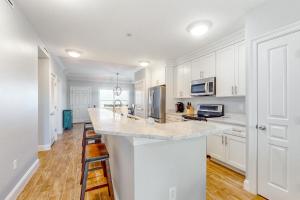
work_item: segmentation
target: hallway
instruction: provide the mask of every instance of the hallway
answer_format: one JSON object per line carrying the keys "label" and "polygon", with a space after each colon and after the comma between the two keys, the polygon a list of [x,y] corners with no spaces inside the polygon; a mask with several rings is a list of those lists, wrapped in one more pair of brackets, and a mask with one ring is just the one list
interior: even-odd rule
{"label": "hallway", "polygon": [[[63,135],[58,138],[51,151],[39,153],[40,166],[36,174],[32,178],[21,194],[19,195],[18,200],[78,200],[80,195],[80,190],[81,156],[81,141],[83,126],[77,123],[71,131],[65,131]],[[264,198],[257,197],[243,190],[243,176],[210,161],[208,161],[207,184],[207,200],[214,200],[261,200]],[[87,200],[109,200],[107,188],[100,189],[102,190],[87,193]],[[102,179],[102,172],[98,172],[95,176],[99,176],[96,181],[107,181]],[[89,182],[90,186],[95,182]]]}

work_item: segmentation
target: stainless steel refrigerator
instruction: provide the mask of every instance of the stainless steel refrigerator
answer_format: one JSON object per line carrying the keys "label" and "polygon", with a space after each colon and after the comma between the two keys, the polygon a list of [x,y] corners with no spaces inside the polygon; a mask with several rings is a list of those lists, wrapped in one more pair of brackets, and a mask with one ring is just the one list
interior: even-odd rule
{"label": "stainless steel refrigerator", "polygon": [[166,121],[166,86],[164,85],[160,85],[162,86],[157,86],[149,88],[149,97],[148,116],[152,118],[157,122],[161,123],[165,123]]}

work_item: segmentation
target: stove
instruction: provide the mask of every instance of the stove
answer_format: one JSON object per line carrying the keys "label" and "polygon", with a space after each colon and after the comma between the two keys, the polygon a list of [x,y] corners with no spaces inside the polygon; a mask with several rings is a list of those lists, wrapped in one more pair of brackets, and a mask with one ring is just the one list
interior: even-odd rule
{"label": "stove", "polygon": [[204,117],[199,116],[196,114],[192,115],[182,115],[183,118],[187,120],[195,120],[202,121],[206,121],[208,120]]}
{"label": "stove", "polygon": [[189,115],[183,115],[182,117],[187,120],[194,120],[203,121],[207,121],[207,118],[220,117],[224,116],[224,105],[222,104],[198,104],[197,107],[197,114]]}

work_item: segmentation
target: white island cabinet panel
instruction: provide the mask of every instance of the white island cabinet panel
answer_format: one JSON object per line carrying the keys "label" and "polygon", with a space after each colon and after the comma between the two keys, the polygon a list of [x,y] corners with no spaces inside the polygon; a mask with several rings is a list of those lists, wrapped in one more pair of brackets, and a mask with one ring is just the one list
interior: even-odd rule
{"label": "white island cabinet panel", "polygon": [[176,192],[177,199],[200,200],[206,200],[206,136],[216,134],[220,134],[230,129],[230,126],[211,122],[195,121],[179,122],[167,123],[163,124],[157,123],[152,123],[145,119],[139,118],[135,116],[110,111],[112,110],[90,108],[89,113],[95,132],[99,134],[103,135],[103,140],[107,145],[110,156],[111,173],[116,195],[120,200],[163,200],[170,199],[169,189],[173,188]]}

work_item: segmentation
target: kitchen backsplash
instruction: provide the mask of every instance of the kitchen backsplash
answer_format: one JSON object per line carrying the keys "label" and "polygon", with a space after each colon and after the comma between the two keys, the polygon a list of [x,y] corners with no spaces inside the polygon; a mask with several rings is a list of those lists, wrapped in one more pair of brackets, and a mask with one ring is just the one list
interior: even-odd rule
{"label": "kitchen backsplash", "polygon": [[[194,98],[186,99],[179,99],[175,100],[175,103],[178,102],[183,102],[185,105],[186,107],[187,103],[187,102],[191,102],[193,107],[196,109],[196,105],[199,104],[224,104],[225,110],[225,114],[228,113],[246,114],[245,101],[245,97],[227,97],[223,98],[217,97],[192,97]],[[175,108],[175,104],[174,105],[174,110]]]}

